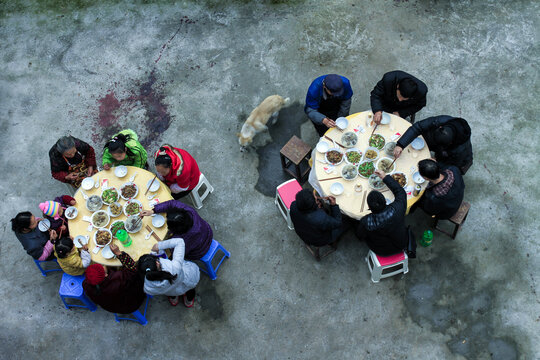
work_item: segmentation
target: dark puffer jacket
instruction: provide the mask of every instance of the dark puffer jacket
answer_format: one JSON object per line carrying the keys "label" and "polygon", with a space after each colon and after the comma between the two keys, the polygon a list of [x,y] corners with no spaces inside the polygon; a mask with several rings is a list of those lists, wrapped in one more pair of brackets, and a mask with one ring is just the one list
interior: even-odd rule
{"label": "dark puffer jacket", "polygon": [[437,186],[441,186],[448,179],[446,174],[442,182],[433,186],[429,185],[419,202],[419,206],[427,213],[430,215],[435,215],[440,219],[447,219],[453,216],[459,208],[463,200],[465,185],[459,169],[454,166],[440,166],[443,173],[447,170],[449,170],[453,173],[454,181],[448,192],[442,196],[437,196],[434,191]]}
{"label": "dark puffer jacket", "polygon": [[388,174],[383,180],[394,195],[395,201],[390,204],[380,213],[373,213],[365,216],[361,219],[356,231],[357,237],[361,240],[365,240],[369,248],[378,255],[387,256],[399,253],[406,248],[408,241],[408,235],[404,221],[407,204],[407,199],[405,190]]}
{"label": "dark puffer jacket", "polygon": [[340,229],[342,225],[342,216],[338,205],[330,206],[330,215],[323,210],[318,208],[310,211],[300,211],[297,206],[296,201],[292,202],[290,211],[291,219],[294,225],[295,231],[298,235],[305,243],[316,246],[323,246],[332,242],[333,241],[332,234],[333,230]]}
{"label": "dark puffer jacket", "polygon": [[[424,137],[430,150],[435,152],[436,160],[447,165],[452,165],[461,168],[473,162],[473,156],[472,145],[470,140],[471,136],[471,129],[466,120],[446,115],[439,115],[441,116],[430,117],[415,123],[404,133],[397,143],[400,147],[404,148],[410,144],[414,139],[420,135]],[[453,129],[455,136],[453,143],[448,148],[443,148],[436,143],[433,136],[436,129],[443,125],[449,126]]]}

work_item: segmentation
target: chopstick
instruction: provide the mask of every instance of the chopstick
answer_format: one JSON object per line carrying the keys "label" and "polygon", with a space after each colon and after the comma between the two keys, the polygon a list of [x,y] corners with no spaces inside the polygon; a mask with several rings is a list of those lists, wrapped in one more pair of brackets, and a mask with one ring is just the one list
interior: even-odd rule
{"label": "chopstick", "polygon": [[376,125],[373,130],[370,136],[371,137],[373,135],[379,124],[376,124]]}
{"label": "chopstick", "polygon": [[393,165],[397,159],[398,158],[394,158],[394,159],[391,164],[390,164],[388,168],[391,169]]}
{"label": "chopstick", "polygon": [[320,179],[319,181],[323,181],[330,180],[339,179],[343,177],[339,176],[337,177],[328,178],[324,179]]}
{"label": "chopstick", "polygon": [[[158,237],[155,231],[154,231],[151,236],[153,237],[158,241],[162,241],[159,236]],[[146,229],[149,231],[153,231],[153,229],[148,225],[146,225]]]}
{"label": "chopstick", "polygon": [[325,135],[324,137],[329,140],[335,143],[341,147],[343,148],[347,148],[346,147],[336,141]]}
{"label": "chopstick", "polygon": [[364,195],[363,196],[361,210],[360,212],[363,212],[364,211],[364,207],[367,194],[367,191],[364,191]]}
{"label": "chopstick", "polygon": [[155,175],[147,189],[145,193],[144,192],[144,196],[146,196],[157,176],[157,174],[155,174]]}

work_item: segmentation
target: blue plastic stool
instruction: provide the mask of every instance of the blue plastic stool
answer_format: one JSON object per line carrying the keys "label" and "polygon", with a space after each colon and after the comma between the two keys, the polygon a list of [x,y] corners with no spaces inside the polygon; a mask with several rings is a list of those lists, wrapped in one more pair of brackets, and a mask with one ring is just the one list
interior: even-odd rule
{"label": "blue plastic stool", "polygon": [[[77,307],[86,308],[93,312],[97,311],[97,306],[89,299],[85,296],[82,284],[85,278],[85,275],[74,276],[64,273],[62,277],[62,280],[60,285],[59,294],[66,308]],[[67,298],[72,298],[80,300],[85,305],[71,304],[67,304],[65,300]]]}
{"label": "blue plastic stool", "polygon": [[56,263],[57,266],[58,264],[57,259],[55,258],[51,260],[46,260],[42,261],[38,260],[34,260],[35,263],[38,268],[41,272],[43,276],[47,276],[46,273],[54,271],[62,271],[62,269],[61,268],[49,269],[46,270],[41,267],[41,263]]}
{"label": "blue plastic stool", "polygon": [[131,313],[135,318],[120,317],[117,313],[113,314],[115,315],[115,319],[118,323],[120,320],[124,320],[135,321],[139,323],[144,326],[148,323],[147,319],[146,318],[146,314],[149,301],[152,296],[147,294],[146,301],[144,308],[144,313],[142,313],[138,310],[135,310],[137,311]]}
{"label": "blue plastic stool", "polygon": [[[210,247],[208,251],[200,260],[204,265],[206,269],[200,268],[200,270],[208,275],[212,279],[210,280],[215,280],[217,277],[216,273],[221,264],[225,258],[229,258],[230,254],[220,243],[213,239]],[[212,265],[212,261],[218,250],[221,250],[224,254],[220,261],[214,269]]]}

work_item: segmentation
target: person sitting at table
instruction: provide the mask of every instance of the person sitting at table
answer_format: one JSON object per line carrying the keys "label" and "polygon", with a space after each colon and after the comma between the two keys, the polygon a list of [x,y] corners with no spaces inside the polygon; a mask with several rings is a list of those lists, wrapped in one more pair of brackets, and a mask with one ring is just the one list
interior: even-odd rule
{"label": "person sitting at table", "polygon": [[376,190],[372,190],[367,197],[367,204],[372,213],[365,216],[360,220],[356,232],[357,237],[361,240],[365,240],[369,248],[378,255],[383,256],[388,256],[402,252],[407,247],[408,241],[408,235],[404,220],[407,207],[407,198],[405,190],[390,175],[386,175],[383,171],[376,170],[375,173],[386,185],[392,192],[395,198],[393,202],[387,205],[386,199],[382,193]]}
{"label": "person sitting at table", "polygon": [[49,155],[52,177],[59,181],[66,183],[78,188],[83,178],[97,173],[97,169],[95,153],[94,149],[87,143],[71,136],[62,136],[49,151]]}
{"label": "person sitting at table", "polygon": [[[331,245],[335,247],[339,238],[346,230],[342,219],[342,215],[334,197],[316,198],[313,192],[304,188],[296,194],[295,201],[291,202],[290,214],[294,227],[296,233],[306,244],[321,247],[325,245]],[[323,210],[323,200],[329,201],[329,214]]]}
{"label": "person sitting at table", "polygon": [[153,210],[143,210],[141,213],[142,216],[149,216],[155,213],[166,213],[167,223],[168,230],[174,238],[183,238],[185,245],[185,260],[199,260],[207,253],[212,243],[213,233],[209,224],[204,220],[200,216],[195,209],[177,200],[170,200],[155,205]]}
{"label": "person sitting at table", "polygon": [[86,270],[85,279],[83,282],[83,288],[88,297],[95,303],[107,311],[114,313],[127,314],[137,311],[144,301],[146,296],[143,290],[143,281],[137,272],[136,265],[132,258],[126,253],[119,250],[118,246],[112,243],[110,249],[122,263],[122,267],[117,269],[99,264],[91,264]]}
{"label": "person sitting at table", "polygon": [[57,237],[57,232],[51,229],[45,232],[40,231],[38,228],[38,224],[41,219],[37,218],[30,212],[27,211],[18,213],[15,218],[11,219],[12,229],[28,254],[36,260],[42,261],[54,259],[52,239],[53,242]]}
{"label": "person sitting at table", "polygon": [[54,253],[60,266],[65,273],[75,276],[82,275],[91,262],[91,257],[87,245],[83,245],[80,252],[74,245],[73,239],[68,236],[64,236],[59,239],[55,240],[54,247]]}
{"label": "person sitting at table", "polygon": [[442,165],[431,159],[420,160],[418,166],[420,175],[430,182],[422,197],[416,204],[428,214],[434,216],[440,219],[448,219],[454,215],[458,210],[463,200],[465,185],[459,170],[454,166],[448,166]]}
{"label": "person sitting at table", "polygon": [[397,70],[384,74],[383,78],[379,81],[371,92],[370,101],[373,114],[373,121],[378,125],[382,118],[382,111],[394,114],[403,118],[410,116],[410,122],[414,123],[415,114],[426,105],[426,97],[428,90],[424,82],[405,72]]}
{"label": "person sitting at table", "polygon": [[58,232],[60,238],[62,235],[69,235],[68,221],[65,215],[64,209],[68,207],[76,204],[76,200],[72,197],[68,195],[64,195],[55,198],[54,201],[47,201],[39,204],[39,207],[42,211],[45,219],[48,219],[50,222],[50,228]]}
{"label": "person sitting at table", "polygon": [[335,120],[339,117],[344,117],[349,115],[353,92],[349,80],[345,77],[334,74],[328,74],[316,78],[311,84],[307,92],[304,110],[309,119],[311,120],[319,136],[323,136],[328,129],[336,126]]}
{"label": "person sitting at table", "polygon": [[123,165],[128,166],[132,166],[146,169],[148,168],[147,159],[147,152],[138,140],[137,134],[132,129],[125,129],[114,135],[110,141],[105,144],[102,163],[105,170],[109,170],[113,166]]}
{"label": "person sitting at table", "polygon": [[434,152],[436,160],[447,165],[452,165],[458,167],[463,176],[472,163],[473,159],[472,145],[470,140],[471,136],[471,129],[466,120],[445,115],[441,115],[427,118],[416,123],[407,129],[407,130],[397,142],[394,152],[394,156],[398,159],[405,147],[409,145],[414,139],[420,135],[424,137],[430,150]]}
{"label": "person sitting at table", "polygon": [[183,238],[173,238],[171,239],[159,242],[153,245],[152,251],[157,252],[166,249],[174,248],[172,258],[172,260],[161,258],[150,254],[141,256],[138,262],[138,269],[139,273],[144,279],[144,291],[150,295],[164,295],[168,296],[170,304],[175,307],[178,304],[180,295],[183,295],[183,301],[185,306],[189,308],[194,305],[196,292],[195,288],[199,281],[200,277],[200,272],[198,267],[195,263],[184,260],[185,246]]}
{"label": "person sitting at table", "polygon": [[195,159],[185,150],[165,144],[155,153],[155,166],[158,177],[168,185],[171,191],[173,198],[177,200],[189,194],[197,186],[201,173]]}

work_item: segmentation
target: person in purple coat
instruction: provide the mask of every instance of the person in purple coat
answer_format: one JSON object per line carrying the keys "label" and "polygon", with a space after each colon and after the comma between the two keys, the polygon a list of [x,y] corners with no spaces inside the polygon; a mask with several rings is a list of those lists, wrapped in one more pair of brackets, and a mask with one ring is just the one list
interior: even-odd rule
{"label": "person in purple coat", "polygon": [[183,238],[185,245],[185,260],[198,260],[202,258],[210,248],[213,237],[213,233],[209,224],[199,216],[195,209],[185,204],[178,200],[171,200],[155,205],[153,210],[143,210],[141,213],[142,216],[149,216],[156,213],[166,213],[167,217],[167,223],[168,229],[173,238]]}

